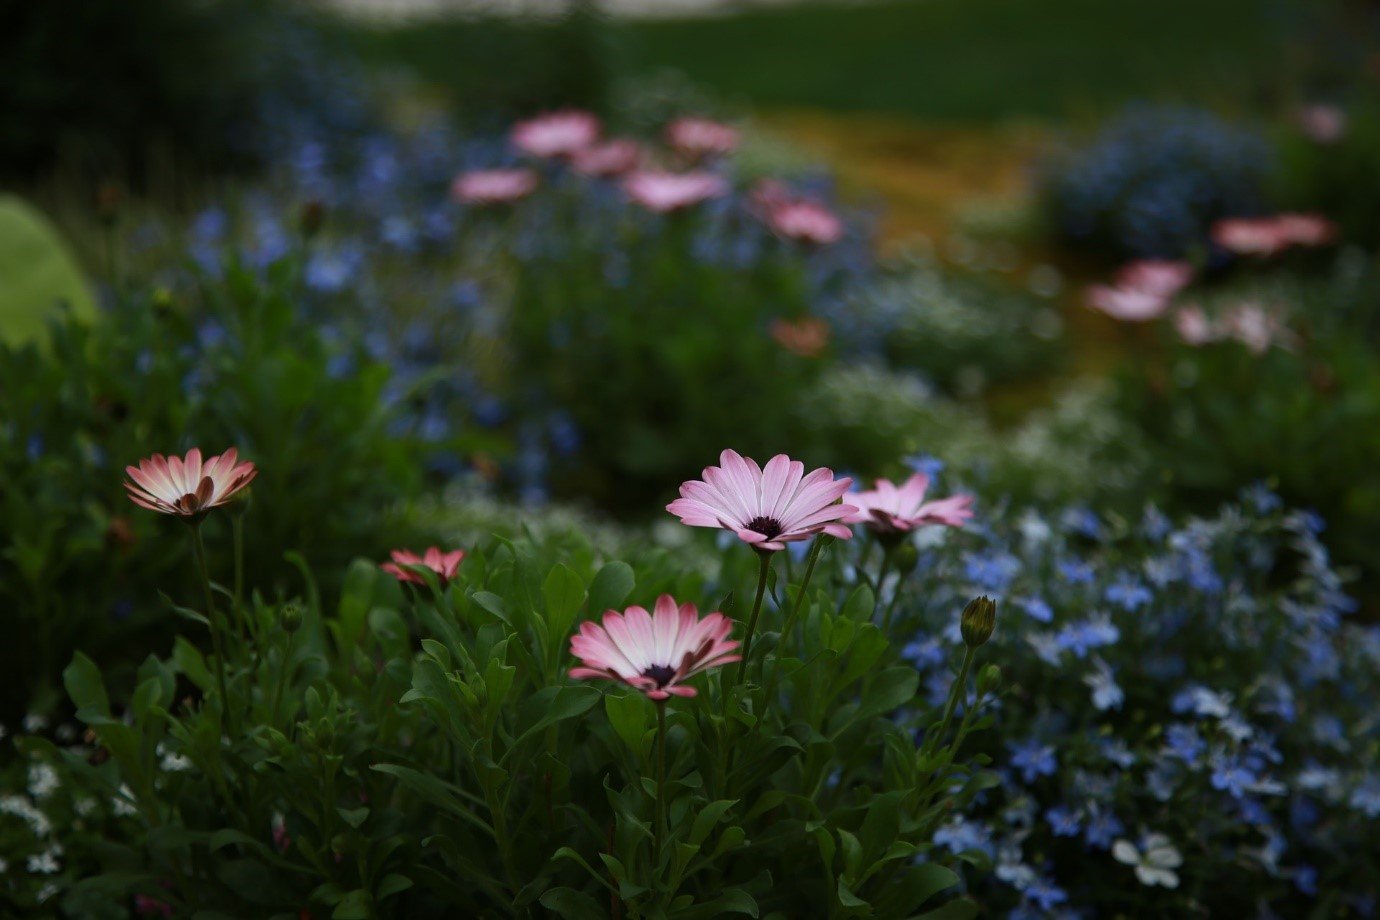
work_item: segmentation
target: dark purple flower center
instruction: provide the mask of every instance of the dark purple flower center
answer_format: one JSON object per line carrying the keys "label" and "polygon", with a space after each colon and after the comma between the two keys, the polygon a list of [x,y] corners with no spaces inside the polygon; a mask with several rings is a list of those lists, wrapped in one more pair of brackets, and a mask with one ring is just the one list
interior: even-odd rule
{"label": "dark purple flower center", "polygon": [[747,529],[762,534],[768,539],[772,539],[782,533],[783,527],[781,523],[774,518],[759,515],[748,522]]}
{"label": "dark purple flower center", "polygon": [[675,674],[675,669],[668,666],[660,665],[654,665],[648,667],[642,672],[642,676],[652,680],[658,689],[664,688],[671,680]]}

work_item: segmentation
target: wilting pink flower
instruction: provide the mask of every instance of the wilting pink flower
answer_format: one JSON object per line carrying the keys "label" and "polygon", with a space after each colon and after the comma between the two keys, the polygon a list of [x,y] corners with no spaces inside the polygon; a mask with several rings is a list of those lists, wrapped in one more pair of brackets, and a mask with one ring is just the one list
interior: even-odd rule
{"label": "wilting pink flower", "polygon": [[700,618],[694,604],[677,605],[671,594],[660,595],[651,614],[641,606],[630,606],[622,613],[611,609],[604,614],[601,626],[588,619],[571,639],[571,651],[582,663],[569,671],[571,677],[579,679],[599,678],[623,682],[646,694],[652,700],[663,701],[671,696],[694,697],[697,691],[684,683],[696,674],[718,666],[741,660],[737,641],[728,639],[733,622],[717,611]]}
{"label": "wilting pink flower", "polygon": [[138,467],[126,466],[126,472],[130,479],[124,483],[132,502],[144,508],[189,519],[198,519],[212,509],[229,501],[255,478],[258,471],[252,462],[237,463],[237,451],[233,448],[202,463],[201,450],[194,448],[183,458],[158,454],[140,461]]}
{"label": "wilting pink flower", "polygon": [[624,139],[614,139],[577,151],[572,157],[572,167],[579,173],[590,176],[607,177],[622,175],[637,168],[643,157],[642,147],[635,141]]}
{"label": "wilting pink flower", "polygon": [[1337,106],[1325,104],[1313,104],[1305,107],[1298,112],[1297,119],[1300,128],[1309,139],[1321,144],[1329,144],[1337,142],[1345,136],[1348,122],[1346,113]]}
{"label": "wilting pink flower", "polygon": [[400,581],[425,585],[425,581],[420,575],[409,570],[405,566],[423,566],[431,570],[444,582],[448,582],[455,578],[459,567],[466,554],[462,549],[444,552],[438,547],[432,545],[422,556],[405,549],[394,550],[390,554],[392,561],[381,564],[380,568],[392,575]]}
{"label": "wilting pink flower", "polygon": [[165,901],[142,894],[135,894],[134,899],[134,908],[136,916],[145,917],[160,917],[171,918],[175,915],[172,905]]}
{"label": "wilting pink flower", "polygon": [[802,357],[813,358],[823,353],[830,340],[830,327],[824,320],[814,317],[806,317],[796,321],[777,319],[772,322],[770,329],[772,337],[785,349]]}
{"label": "wilting pink flower", "polygon": [[1117,273],[1115,286],[1098,285],[1090,286],[1086,292],[1086,299],[1089,306],[1119,320],[1133,322],[1142,322],[1157,318],[1167,310],[1171,299],[1192,280],[1193,267],[1187,262],[1159,260],[1143,260],[1126,264]]}
{"label": "wilting pink flower", "polygon": [[451,187],[452,197],[460,203],[478,205],[489,205],[516,201],[529,195],[537,188],[538,178],[533,170],[522,168],[469,171],[457,176]]}
{"label": "wilting pink flower", "polygon": [[783,237],[816,245],[829,245],[838,241],[843,235],[844,229],[842,221],[830,210],[818,202],[803,199],[779,204],[767,212],[766,219],[769,227]]}
{"label": "wilting pink flower", "polygon": [[541,115],[514,125],[509,138],[517,148],[530,155],[545,158],[570,156],[592,145],[598,140],[601,128],[598,119],[590,113],[577,110],[565,110]]}
{"label": "wilting pink flower", "polygon": [[1292,246],[1314,247],[1328,244],[1334,240],[1337,232],[1335,224],[1320,215],[1291,213],[1266,217],[1225,219],[1215,223],[1210,234],[1214,243],[1237,255],[1273,256]]}
{"label": "wilting pink flower", "polygon": [[1177,310],[1172,317],[1173,324],[1181,340],[1192,347],[1201,346],[1217,339],[1219,335],[1204,311],[1199,306],[1189,306]]}
{"label": "wilting pink flower", "polygon": [[957,495],[929,502],[924,501],[930,482],[929,475],[918,471],[899,487],[890,481],[878,479],[873,490],[850,493],[846,498],[858,509],[844,520],[849,523],[862,523],[881,535],[894,535],[906,533],[923,526],[935,524],[961,528],[972,516],[972,495]]}
{"label": "wilting pink flower", "polygon": [[667,142],[679,152],[695,157],[722,155],[732,152],[738,145],[738,130],[726,124],[701,117],[681,117],[667,124],[665,133]]}
{"label": "wilting pink flower", "polygon": [[731,450],[724,450],[720,457],[720,465],[705,468],[702,480],[689,480],[681,485],[679,498],[666,507],[686,525],[728,529],[759,552],[781,551],[788,542],[801,541],[821,532],[840,538],[850,538],[851,530],[840,521],[858,509],[838,501],[852,484],[851,478],[834,479],[832,471],[823,467],[805,475],[803,464],[780,454],[769,460],[765,468]]}
{"label": "wilting pink flower", "polygon": [[666,213],[687,208],[727,193],[729,189],[728,183],[722,176],[707,172],[674,173],[641,171],[628,176],[624,183],[624,188],[629,197],[640,205],[656,213]]}

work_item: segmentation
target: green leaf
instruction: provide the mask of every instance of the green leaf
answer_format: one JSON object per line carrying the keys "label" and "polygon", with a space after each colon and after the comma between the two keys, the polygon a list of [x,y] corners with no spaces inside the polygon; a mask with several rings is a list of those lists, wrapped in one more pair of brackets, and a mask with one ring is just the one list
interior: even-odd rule
{"label": "green leaf", "polygon": [[522,743],[533,735],[556,723],[585,713],[597,703],[602,694],[597,688],[586,686],[557,686],[544,688],[531,697],[526,706],[543,714],[532,724],[508,747],[500,761],[504,762]]}
{"label": "green leaf", "polygon": [[65,305],[72,315],[86,322],[94,321],[97,316],[94,301],[76,262],[57,230],[44,215],[15,196],[0,196],[0,278],[6,279],[0,289],[0,342],[16,345],[36,339],[43,335],[46,323],[60,305]]}
{"label": "green leaf", "polygon": [[541,905],[561,917],[571,920],[604,920],[608,915],[591,897],[581,892],[565,887],[561,887],[546,891],[538,901]]}
{"label": "green leaf", "polygon": [[908,893],[916,904],[922,904],[935,894],[959,884],[960,878],[953,870],[936,863],[927,863],[916,867],[909,872],[906,880]]}
{"label": "green leaf", "polygon": [[649,724],[650,705],[642,693],[611,693],[605,693],[604,702],[607,717],[615,732],[628,748],[640,754],[644,752],[646,732]]}
{"label": "green leaf", "polygon": [[837,883],[837,895],[840,903],[843,907],[851,909],[860,909],[866,913],[871,913],[871,905],[853,893],[841,876]]}
{"label": "green leaf", "polygon": [[203,691],[208,691],[214,683],[214,679],[200,651],[182,636],[178,636],[174,643],[172,659],[177,670],[188,678],[194,686]]}
{"label": "green leaf", "polygon": [[349,566],[345,578],[338,610],[338,640],[342,650],[348,649],[360,641],[372,602],[378,567],[375,563],[357,558]]}
{"label": "green leaf", "polygon": [[348,809],[337,806],[337,811],[341,818],[351,827],[357,829],[366,821],[370,813],[369,807],[361,807],[353,809]]}
{"label": "green leaf", "polygon": [[413,886],[412,880],[407,877],[397,873],[390,873],[383,878],[379,884],[376,895],[377,900],[381,901],[391,896],[407,890]]}
{"label": "green leaf", "polygon": [[700,845],[705,841],[715,825],[720,821],[722,817],[738,800],[717,800],[702,807],[694,820],[688,839],[692,845]]}
{"label": "green leaf", "polygon": [[970,920],[978,914],[979,908],[976,902],[965,898],[960,898],[949,902],[938,908],[920,915],[914,920]]}
{"label": "green leaf", "polygon": [[101,674],[96,665],[81,652],[76,652],[71,662],[63,673],[63,680],[69,696],[78,710],[88,709],[101,714],[109,714],[109,703]]}
{"label": "green leaf", "polygon": [[587,609],[590,617],[598,616],[607,610],[619,608],[630,594],[635,586],[635,577],[631,566],[621,561],[615,561],[604,565],[595,576],[589,587]]}
{"label": "green leaf", "polygon": [[726,889],[710,902],[696,905],[683,911],[676,912],[675,916],[681,920],[697,920],[702,917],[706,920],[726,914],[745,914],[754,918],[759,917],[759,907],[752,895],[740,888]]}
{"label": "green leaf", "polygon": [[549,637],[557,648],[568,633],[586,598],[585,586],[579,576],[566,565],[559,563],[548,573],[542,588]]}
{"label": "green leaf", "polygon": [[355,889],[344,896],[337,904],[332,914],[333,920],[369,920],[373,914],[373,901],[368,891],[364,889]]}

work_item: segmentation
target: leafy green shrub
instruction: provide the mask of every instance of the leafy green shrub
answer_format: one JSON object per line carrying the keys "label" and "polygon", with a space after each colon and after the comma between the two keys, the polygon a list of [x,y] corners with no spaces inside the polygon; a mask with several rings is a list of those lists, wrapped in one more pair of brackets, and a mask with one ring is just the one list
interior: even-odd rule
{"label": "leafy green shrub", "polygon": [[[222,282],[190,289],[184,300],[150,289],[123,294],[93,326],[62,316],[51,325],[49,343],[0,348],[0,604],[4,626],[27,640],[4,650],[5,710],[0,722],[14,723],[31,695],[54,677],[76,645],[103,657],[111,640],[139,643],[137,632],[167,618],[157,613],[156,587],[176,593],[188,583],[180,545],[132,511],[114,473],[148,453],[152,444],[167,453],[200,444],[213,454],[235,443],[249,460],[272,464],[278,473],[254,489],[254,511],[239,536],[245,548],[243,579],[272,592],[289,573],[278,546],[300,546],[311,561],[337,566],[358,552],[380,550],[390,542],[388,510],[419,483],[414,446],[387,433],[391,415],[381,399],[389,371],[298,317],[292,263],[282,261],[264,278],[230,265]],[[233,527],[210,530],[212,545],[228,546]],[[354,360],[354,371],[342,374],[341,358]]]}
{"label": "leafy green shrub", "polygon": [[[365,560],[350,565],[338,605],[324,605],[304,564],[305,601],[279,604],[225,590],[214,603],[229,646],[224,660],[206,658],[181,636],[168,656],[146,658],[129,690],[108,683],[90,660],[78,653],[63,678],[96,748],[26,739],[23,745],[49,775],[40,806],[21,793],[0,816],[18,857],[40,847],[81,871],[50,873],[44,889],[24,895],[74,912],[91,903],[272,916],[329,910],[336,917],[536,914],[695,917],[767,913],[908,916],[927,906],[938,917],[972,917],[970,901],[933,901],[958,880],[930,846],[932,830],[993,780],[955,756],[964,739],[984,727],[997,676],[959,683],[944,709],[914,706],[918,678],[874,624],[875,596],[819,536],[800,582],[774,584],[753,655],[694,680],[700,694],[657,703],[629,687],[571,682],[569,636],[582,617],[665,594],[708,602],[729,589],[723,608],[737,615],[736,593],[759,567],[744,549],[723,554],[711,575],[685,571],[676,552],[647,551],[635,569],[569,537],[544,541],[493,539],[466,555],[453,582],[424,567],[404,570],[416,583],[396,581]],[[31,818],[64,806],[87,813],[77,826],[58,828]],[[974,645],[963,660],[963,675],[973,674]]]}

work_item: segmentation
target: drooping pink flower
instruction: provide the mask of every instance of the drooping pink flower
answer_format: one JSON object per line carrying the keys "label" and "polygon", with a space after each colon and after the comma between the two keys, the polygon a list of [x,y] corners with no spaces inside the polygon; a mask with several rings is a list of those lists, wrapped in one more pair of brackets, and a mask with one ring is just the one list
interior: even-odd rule
{"label": "drooping pink flower", "polygon": [[843,222],[829,209],[815,201],[800,199],[779,204],[769,210],[766,217],[768,225],[773,231],[784,237],[813,245],[830,245],[842,238],[844,231]]}
{"label": "drooping pink flower", "polygon": [[1346,135],[1348,120],[1345,111],[1335,105],[1325,104],[1315,104],[1303,107],[1297,114],[1298,123],[1305,136],[1319,144],[1331,144],[1339,141]]}
{"label": "drooping pink flower", "polygon": [[727,193],[729,189],[728,180],[714,173],[700,171],[681,174],[649,171],[639,171],[629,176],[624,183],[624,189],[631,199],[640,205],[656,213],[667,213],[685,209]]}
{"label": "drooping pink flower", "polygon": [[678,605],[670,594],[660,595],[651,614],[642,606],[630,606],[622,613],[612,609],[603,614],[602,625],[588,619],[571,639],[571,652],[582,662],[568,672],[575,679],[608,679],[628,684],[655,701],[663,701],[671,696],[694,697],[698,691],[684,683],[695,675],[715,667],[741,660],[737,641],[728,639],[733,623],[721,613],[713,612],[700,619],[696,606],[689,603]]}
{"label": "drooping pink flower", "polygon": [[805,317],[796,321],[781,319],[773,320],[770,329],[773,339],[785,349],[799,356],[809,358],[819,357],[828,345],[830,338],[830,328],[827,322],[817,317]]}
{"label": "drooping pink flower", "polygon": [[599,137],[601,129],[600,122],[593,114],[578,110],[564,110],[544,114],[514,125],[510,134],[511,141],[518,149],[530,155],[543,158],[568,157],[595,144]]}
{"label": "drooping pink flower", "polygon": [[405,566],[423,566],[431,570],[445,583],[455,579],[459,567],[466,554],[463,550],[443,551],[438,547],[432,545],[421,556],[407,549],[394,550],[390,554],[392,561],[381,564],[380,568],[400,581],[418,584],[425,584],[425,579]]}
{"label": "drooping pink flower", "polygon": [[804,540],[822,532],[845,540],[852,531],[841,521],[858,509],[838,501],[852,484],[851,478],[834,479],[832,471],[824,467],[805,474],[803,464],[782,454],[770,459],[764,469],[731,449],[721,453],[719,466],[708,466],[703,472],[704,479],[687,481],[680,488],[680,498],[670,503],[666,509],[690,526],[725,528],[760,552],[773,552],[784,549],[786,543]]}
{"label": "drooping pink flower", "polygon": [[461,203],[482,206],[513,202],[529,195],[537,188],[538,178],[534,171],[525,168],[471,170],[457,176],[451,187],[452,198]]}
{"label": "drooping pink flower", "polygon": [[941,525],[961,528],[973,515],[971,508],[974,496],[963,494],[928,502],[924,499],[930,483],[930,477],[923,472],[917,472],[899,486],[888,480],[878,479],[873,490],[850,493],[846,499],[858,509],[844,520],[849,523],[861,523],[881,535],[902,535],[925,525]]}
{"label": "drooping pink flower", "polygon": [[636,141],[625,139],[613,139],[578,151],[573,155],[572,165],[575,170],[583,175],[599,177],[610,177],[622,175],[636,169],[641,162],[644,154],[642,147]]}
{"label": "drooping pink flower", "polygon": [[233,448],[203,463],[201,449],[193,448],[182,458],[157,454],[140,461],[138,467],[126,466],[128,478],[124,485],[132,501],[144,508],[189,519],[198,519],[214,508],[226,503],[250,484],[258,472],[253,462],[237,463],[237,451]]}
{"label": "drooping pink flower", "polygon": [[738,131],[729,125],[702,117],[687,116],[675,119],[667,125],[665,132],[667,143],[676,150],[695,158],[724,155],[732,152],[737,147],[739,139]]}
{"label": "drooping pink flower", "polygon": [[1142,322],[1158,318],[1168,309],[1170,302],[1192,279],[1194,268],[1187,262],[1160,260],[1142,260],[1126,264],[1118,271],[1114,286],[1098,285],[1089,286],[1085,293],[1087,305],[1119,320],[1130,322]]}

